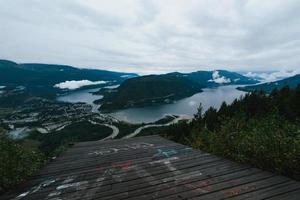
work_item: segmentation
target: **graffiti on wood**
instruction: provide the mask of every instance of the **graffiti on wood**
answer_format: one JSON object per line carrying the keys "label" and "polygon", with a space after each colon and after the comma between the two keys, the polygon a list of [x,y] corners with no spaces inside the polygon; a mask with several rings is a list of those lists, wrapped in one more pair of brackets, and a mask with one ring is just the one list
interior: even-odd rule
{"label": "graffiti on wood", "polygon": [[157,149],[157,153],[153,156],[156,157],[166,157],[168,158],[177,154],[177,151],[173,149]]}
{"label": "graffiti on wood", "polygon": [[19,195],[15,198],[16,200],[21,199],[27,196],[35,193],[43,189],[44,188],[45,188],[56,182],[58,180],[52,179],[50,180],[46,180],[41,183],[37,185],[32,187],[30,190]]}
{"label": "graffiti on wood", "polygon": [[109,148],[92,152],[88,153],[90,155],[95,155],[99,156],[110,155],[118,153],[121,151],[135,150],[140,149],[146,149],[151,148],[155,145],[154,144],[146,143],[134,143],[132,144],[126,145],[118,147]]}

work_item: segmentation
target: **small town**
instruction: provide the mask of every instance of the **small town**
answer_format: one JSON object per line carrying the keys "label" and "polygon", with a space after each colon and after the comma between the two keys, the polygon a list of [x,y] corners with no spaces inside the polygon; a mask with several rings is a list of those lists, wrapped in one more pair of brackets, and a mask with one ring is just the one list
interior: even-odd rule
{"label": "small town", "polygon": [[92,112],[92,106],[84,103],[65,103],[47,100],[40,98],[31,103],[25,104],[14,109],[11,108],[7,109],[0,109],[1,116],[0,122],[0,126],[9,131],[8,135],[14,139],[20,139],[24,138],[29,135],[31,131],[35,130],[43,134],[45,134],[62,130],[73,123],[90,120],[92,121],[96,121],[99,123],[112,124],[110,123],[119,121],[110,116],[105,114],[95,113]]}

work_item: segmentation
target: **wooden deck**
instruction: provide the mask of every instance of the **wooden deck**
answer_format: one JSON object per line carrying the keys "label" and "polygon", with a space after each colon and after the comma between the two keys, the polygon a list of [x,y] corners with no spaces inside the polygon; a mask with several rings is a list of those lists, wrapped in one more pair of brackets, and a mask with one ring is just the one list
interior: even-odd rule
{"label": "wooden deck", "polygon": [[167,140],[157,136],[150,136],[123,140],[115,140],[103,142],[88,142],[76,144],[61,156],[57,158],[14,192],[1,197],[0,199],[61,200],[68,199],[72,200],[95,199],[107,200],[130,199],[135,200],[170,199],[199,199],[203,200],[210,199],[285,199],[300,199],[300,183],[284,177],[280,176],[245,165],[238,164],[219,157],[196,150],[187,147]]}

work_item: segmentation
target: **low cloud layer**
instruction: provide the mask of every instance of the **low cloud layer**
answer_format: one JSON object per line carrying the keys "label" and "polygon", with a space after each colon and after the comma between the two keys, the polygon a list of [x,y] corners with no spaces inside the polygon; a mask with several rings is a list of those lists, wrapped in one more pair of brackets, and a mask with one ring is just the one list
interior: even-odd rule
{"label": "low cloud layer", "polygon": [[0,0],[0,43],[1,47],[0,58],[9,59],[19,62],[36,62],[66,64],[82,67],[88,67],[119,71],[136,72],[143,74],[168,72],[173,71],[189,72],[199,70],[224,69],[239,71],[261,71],[292,70],[299,69],[300,57],[300,0],[294,0],[162,0],[109,0],[53,0],[49,1],[29,0]]}
{"label": "low cloud layer", "polygon": [[219,84],[223,84],[230,83],[231,81],[230,79],[220,75],[219,72],[220,71],[214,71],[212,75],[212,79],[208,81],[210,82],[214,82]]}
{"label": "low cloud layer", "polygon": [[244,75],[248,77],[260,80],[264,82],[270,82],[280,80],[289,77],[297,75],[295,74],[300,74],[300,70],[280,70],[282,71],[270,72],[265,72],[261,73],[253,72],[249,72],[245,74]]}
{"label": "low cloud layer", "polygon": [[94,85],[98,85],[108,83],[105,81],[97,81],[91,82],[93,81],[85,80],[76,81],[72,80],[74,81],[67,81],[54,85],[54,87],[61,89],[66,89],[73,90],[86,86]]}

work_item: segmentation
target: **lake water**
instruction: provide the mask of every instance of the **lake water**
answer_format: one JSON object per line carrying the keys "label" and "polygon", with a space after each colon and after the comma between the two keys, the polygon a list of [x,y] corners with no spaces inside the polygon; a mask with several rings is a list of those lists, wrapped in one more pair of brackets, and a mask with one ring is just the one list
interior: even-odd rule
{"label": "lake water", "polygon": [[95,100],[103,98],[103,96],[101,95],[93,95],[92,92],[95,92],[99,90],[101,88],[96,88],[94,89],[90,89],[77,91],[68,93],[68,94],[57,97],[56,101],[57,100],[63,102],[76,103],[80,103],[78,102],[84,103],[88,103],[86,104],[92,105],[92,111],[94,112],[98,112],[98,109],[100,106],[93,103]]}
{"label": "lake water", "polygon": [[[245,92],[235,89],[239,86],[220,86],[222,87],[208,89],[204,89],[202,93],[198,93],[190,97],[182,99],[174,103],[170,104],[159,105],[143,107],[139,108],[131,108],[117,111],[109,114],[119,119],[132,123],[139,123],[143,122],[147,123],[156,121],[162,118],[167,114],[182,115],[186,115],[187,117],[191,117],[195,114],[200,103],[202,103],[203,109],[206,110],[211,107],[219,108],[223,101],[230,103],[235,99],[245,94]],[[100,106],[93,104],[94,100],[102,98],[102,96],[93,95],[89,92],[97,91],[99,89],[91,89],[89,90],[85,90],[79,91],[63,96],[58,97],[57,100],[61,101],[74,103],[79,102],[84,102],[92,105],[95,113]]]}
{"label": "lake water", "polygon": [[161,105],[143,107],[141,108],[131,108],[123,110],[118,111],[111,114],[113,116],[119,119],[133,123],[149,122],[153,122],[158,120],[162,118],[167,114],[181,115],[185,115],[188,117],[192,117],[196,113],[200,103],[202,104],[204,111],[211,107],[219,108],[224,101],[227,103],[231,103],[237,98],[245,94],[245,92],[235,89],[239,86],[221,86],[221,87],[209,89],[203,89],[203,93],[198,93],[190,97],[182,99],[174,103]]}

